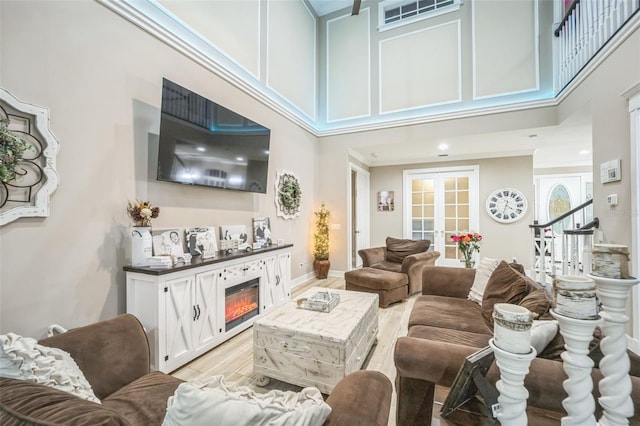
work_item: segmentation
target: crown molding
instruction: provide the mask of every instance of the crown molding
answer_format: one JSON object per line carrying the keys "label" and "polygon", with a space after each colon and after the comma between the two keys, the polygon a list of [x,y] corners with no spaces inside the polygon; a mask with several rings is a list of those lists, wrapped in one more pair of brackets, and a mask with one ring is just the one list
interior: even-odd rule
{"label": "crown molding", "polygon": [[298,108],[279,95],[263,85],[247,72],[236,65],[210,44],[206,50],[199,46],[195,46],[176,32],[175,21],[171,22],[171,16],[160,13],[153,0],[140,1],[130,0],[95,0],[101,4],[207,69],[235,87],[316,137],[322,137],[401,127],[526,110],[558,106],[613,52],[635,31],[640,27],[640,13],[636,13],[565,87],[553,97],[543,99],[522,101],[491,106],[424,115],[412,110],[414,116],[398,118],[370,117],[366,119],[356,119],[350,123],[342,121],[334,127],[322,129],[317,121],[311,120]]}
{"label": "crown molding", "polygon": [[175,29],[177,24],[171,16],[160,12],[153,1],[115,0],[95,0],[99,3],[121,16],[167,45],[199,64],[240,90],[309,132],[317,136],[317,132],[313,121],[306,119],[303,112],[283,99],[276,93],[270,93],[269,89],[260,85],[252,75],[234,64],[213,46],[203,47],[194,45]]}

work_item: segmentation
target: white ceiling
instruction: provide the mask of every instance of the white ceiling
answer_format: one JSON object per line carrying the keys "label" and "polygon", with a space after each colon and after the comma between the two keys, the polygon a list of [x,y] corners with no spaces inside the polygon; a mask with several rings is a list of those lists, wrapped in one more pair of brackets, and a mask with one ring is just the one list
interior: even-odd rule
{"label": "white ceiling", "polygon": [[[435,139],[425,139],[415,143],[393,143],[375,146],[369,145],[353,149],[368,165],[375,166],[474,159],[527,155],[533,155],[533,167],[537,169],[544,168],[590,166],[592,162],[591,146],[592,142],[591,116],[589,111],[580,111],[559,125],[551,127],[523,129],[506,132],[478,134],[455,138]],[[438,148],[441,144],[449,145],[445,151]]]}
{"label": "white ceiling", "polygon": [[350,8],[354,5],[352,0],[309,0],[309,2],[315,11],[318,16],[323,16],[341,9]]}

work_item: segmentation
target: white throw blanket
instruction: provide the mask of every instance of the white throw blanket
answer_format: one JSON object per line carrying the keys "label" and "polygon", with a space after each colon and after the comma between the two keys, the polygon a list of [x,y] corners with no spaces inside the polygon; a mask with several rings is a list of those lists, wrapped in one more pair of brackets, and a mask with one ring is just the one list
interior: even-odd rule
{"label": "white throw blanket", "polygon": [[179,386],[173,396],[169,398],[167,413],[162,426],[263,426],[321,426],[331,411],[330,405],[325,403],[319,390],[313,387],[305,388],[299,392],[272,390],[264,394],[260,394],[245,386],[238,386],[233,383],[224,383],[223,376],[215,376],[205,381],[199,382],[184,383]]}
{"label": "white throw blanket", "polygon": [[95,395],[89,383],[82,372],[69,354],[61,349],[42,346],[35,339],[23,337],[12,333],[5,335],[0,335],[0,377],[5,377],[23,380],[48,386],[71,393],[83,399],[99,403],[101,402]]}

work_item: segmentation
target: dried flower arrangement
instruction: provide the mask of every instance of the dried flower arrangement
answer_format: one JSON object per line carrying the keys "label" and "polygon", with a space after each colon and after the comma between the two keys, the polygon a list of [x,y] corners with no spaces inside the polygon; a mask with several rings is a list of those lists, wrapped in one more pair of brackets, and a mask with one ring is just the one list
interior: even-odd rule
{"label": "dried flower arrangement", "polygon": [[151,219],[159,216],[160,207],[152,207],[149,201],[138,201],[132,202],[130,201],[127,206],[127,212],[130,217],[133,221],[135,226],[151,226]]}

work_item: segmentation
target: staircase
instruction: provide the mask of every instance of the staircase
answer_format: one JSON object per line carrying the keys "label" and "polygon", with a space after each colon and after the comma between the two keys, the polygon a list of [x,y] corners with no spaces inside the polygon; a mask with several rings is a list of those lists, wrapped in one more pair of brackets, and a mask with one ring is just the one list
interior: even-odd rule
{"label": "staircase", "polygon": [[554,31],[554,83],[557,94],[563,90],[571,81],[608,42],[634,15],[640,11],[640,0],[573,0]]}
{"label": "staircase", "polygon": [[[591,249],[593,245],[593,231],[599,227],[599,219],[595,218],[590,222],[583,226],[573,223],[574,214],[582,211],[593,203],[593,200],[589,200],[544,225],[536,222],[530,225],[532,245],[532,266],[530,274],[532,278],[546,286],[549,291],[551,287],[551,280],[557,275],[583,275],[591,272]],[[570,218],[570,226],[564,228],[565,218]],[[562,246],[558,257],[557,245]]]}

